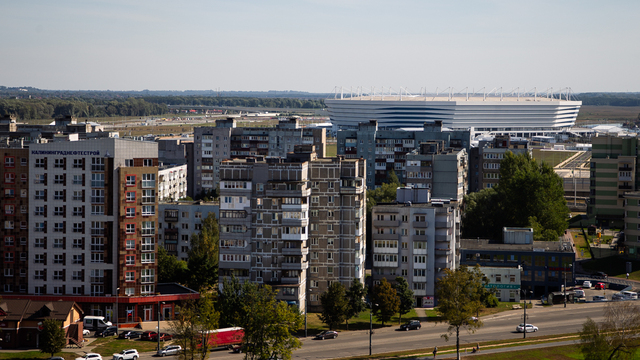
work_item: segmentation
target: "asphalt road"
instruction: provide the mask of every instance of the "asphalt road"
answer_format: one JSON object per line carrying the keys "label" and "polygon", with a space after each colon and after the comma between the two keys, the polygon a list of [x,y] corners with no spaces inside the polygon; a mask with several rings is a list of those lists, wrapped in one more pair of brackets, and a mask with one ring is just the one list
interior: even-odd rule
{"label": "asphalt road", "polygon": [[[538,326],[540,330],[536,333],[527,333],[527,339],[545,335],[573,333],[580,331],[585,320],[590,317],[596,321],[602,321],[604,303],[587,303],[585,304],[568,304],[566,309],[561,304],[550,307],[535,306],[531,309],[527,309],[528,322]],[[428,322],[423,322],[421,330],[405,331],[397,331],[398,326],[381,329],[375,329],[372,338],[372,353],[381,353],[414,349],[431,349],[435,346],[441,347],[449,345],[455,345],[455,335],[447,343],[440,335],[446,332],[447,325]],[[293,353],[293,359],[327,359],[365,355],[369,354],[369,336],[368,331],[354,331],[350,332],[341,332],[338,339],[314,340],[310,337],[302,340],[304,346]],[[485,325],[473,334],[463,331],[461,333],[460,340],[461,348],[466,347],[470,348],[478,342],[483,342],[504,339],[522,339],[523,334],[515,332],[515,327],[522,322],[523,310],[514,310],[480,318]],[[219,359],[239,360],[243,358],[244,354],[234,354],[226,350],[212,352],[210,358]],[[151,355],[147,353],[141,356],[141,360],[151,359]]]}

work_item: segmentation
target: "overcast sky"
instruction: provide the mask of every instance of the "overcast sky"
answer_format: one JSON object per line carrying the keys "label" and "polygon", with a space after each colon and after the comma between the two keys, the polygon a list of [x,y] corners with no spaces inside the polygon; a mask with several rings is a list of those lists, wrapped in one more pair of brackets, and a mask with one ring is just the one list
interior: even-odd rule
{"label": "overcast sky", "polygon": [[502,87],[505,92],[515,88],[538,89],[571,87],[575,93],[593,91],[640,91],[640,1],[546,0],[542,1],[406,0],[247,0],[117,1],[63,0],[47,1],[1,0],[0,5],[0,86],[31,86],[44,89],[99,90],[295,90],[314,92],[331,92],[335,87],[397,90],[401,87],[417,94],[425,87],[429,92],[448,87],[458,90]]}

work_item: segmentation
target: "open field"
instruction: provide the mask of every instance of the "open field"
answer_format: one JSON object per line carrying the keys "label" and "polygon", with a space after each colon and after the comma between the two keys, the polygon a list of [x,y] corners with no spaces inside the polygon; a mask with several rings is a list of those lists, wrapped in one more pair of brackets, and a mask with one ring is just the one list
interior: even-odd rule
{"label": "open field", "polygon": [[638,119],[640,112],[640,107],[602,106],[582,106],[579,111],[577,122],[578,125],[591,124],[613,122],[623,122]]}
{"label": "open field", "polygon": [[550,151],[538,149],[533,149],[532,154],[533,158],[537,160],[539,164],[543,162],[547,163],[553,167],[557,166],[559,164],[575,154],[577,152],[571,151]]}

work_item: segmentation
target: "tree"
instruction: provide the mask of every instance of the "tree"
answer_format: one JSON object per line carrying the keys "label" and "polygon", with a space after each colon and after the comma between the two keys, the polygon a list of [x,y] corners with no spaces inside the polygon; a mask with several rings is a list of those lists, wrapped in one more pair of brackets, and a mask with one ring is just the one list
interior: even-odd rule
{"label": "tree", "polygon": [[243,341],[243,346],[245,350],[245,359],[258,360],[281,358],[285,360],[290,360],[293,350],[302,346],[301,342],[292,333],[300,328],[303,323],[303,318],[297,308],[289,306],[286,302],[276,300],[276,294],[269,285],[260,286],[246,282],[243,287],[243,292],[245,300],[244,312],[249,315],[244,318],[242,325],[245,335]]}
{"label": "tree", "polygon": [[177,317],[168,324],[176,336],[175,342],[183,348],[183,352],[179,355],[182,360],[203,360],[207,358],[211,349],[209,343],[210,337],[215,335],[210,332],[218,327],[220,313],[215,308],[212,293],[202,293],[198,301],[191,300],[187,300],[177,307]]}
{"label": "tree", "polygon": [[364,286],[357,277],[353,279],[351,286],[347,290],[345,295],[348,303],[347,309],[346,326],[348,331],[348,320],[352,318],[357,316],[366,309],[366,304],[364,298],[366,294],[366,290]]}
{"label": "tree", "polygon": [[341,323],[346,320],[348,309],[348,301],[345,294],[345,287],[339,282],[333,282],[329,288],[319,297],[323,308],[322,312],[319,317],[322,322],[328,325],[331,331]]}
{"label": "tree", "polygon": [[555,240],[562,235],[568,225],[566,220],[569,212],[564,197],[563,181],[553,170],[551,166],[546,163],[539,164],[527,153],[515,155],[508,150],[500,164],[500,183],[493,189],[486,189],[479,192],[465,196],[463,231],[465,237],[483,237],[502,238],[502,227],[513,227],[534,226],[536,230],[536,237],[540,239]]}
{"label": "tree", "polygon": [[209,288],[215,286],[218,280],[218,265],[219,243],[219,236],[218,225],[215,214],[211,211],[206,218],[202,221],[202,230],[197,234],[192,235],[191,240],[192,245],[189,252],[188,267],[191,276],[188,281],[189,288],[199,290]]}
{"label": "tree", "polygon": [[451,334],[455,332],[456,338],[456,342],[457,358],[459,359],[459,343],[460,329],[465,327],[468,331],[473,332],[478,328],[483,325],[480,320],[472,321],[471,318],[476,315],[479,310],[482,306],[482,297],[485,292],[484,284],[485,282],[484,277],[477,265],[473,270],[463,265],[455,270],[445,269],[445,276],[437,281],[436,286],[436,293],[438,300],[438,304],[437,311],[440,316],[441,322],[447,322],[449,326],[446,333],[441,336],[448,341]]}
{"label": "tree", "polygon": [[396,291],[386,279],[382,278],[380,284],[375,285],[373,289],[373,305],[372,303],[373,312],[377,319],[382,322],[382,326],[386,322],[390,321],[393,316],[399,311],[400,300]]}
{"label": "tree", "polygon": [[243,284],[233,275],[230,279],[226,279],[223,281],[222,288],[219,295],[219,307],[221,314],[220,322],[222,327],[232,327],[241,326],[241,324],[246,315],[244,312]]}
{"label": "tree", "polygon": [[41,349],[40,347],[42,353],[49,354],[53,357],[55,353],[60,352],[66,345],[66,337],[65,332],[60,321],[53,319],[45,319],[42,325],[43,327],[41,335]]}
{"label": "tree", "polygon": [[580,348],[585,360],[626,359],[630,359],[634,358],[640,344],[637,340],[637,337],[640,333],[640,306],[629,302],[609,302],[604,309],[604,320],[600,325],[590,318],[583,324],[583,328],[580,334]]}
{"label": "tree", "polygon": [[402,315],[406,314],[412,310],[414,302],[414,295],[413,291],[409,287],[407,280],[403,277],[399,276],[396,278],[394,287],[397,293],[399,300],[399,305],[398,312],[400,315],[399,320],[400,324]]}
{"label": "tree", "polygon": [[158,282],[167,283],[175,282],[176,283],[185,284],[188,276],[188,267],[186,262],[182,260],[178,260],[175,256],[168,254],[166,250],[163,246],[158,246]]}

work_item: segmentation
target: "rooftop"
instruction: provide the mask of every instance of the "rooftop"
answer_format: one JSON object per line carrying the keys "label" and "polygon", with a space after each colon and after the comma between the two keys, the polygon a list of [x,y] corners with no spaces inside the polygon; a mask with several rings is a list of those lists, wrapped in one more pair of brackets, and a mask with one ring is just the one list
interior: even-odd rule
{"label": "rooftop", "polygon": [[461,239],[460,245],[462,249],[467,250],[505,251],[522,251],[555,252],[575,252],[571,244],[567,242],[555,241],[557,242],[535,241],[531,244],[507,244],[493,240],[481,239]]}

